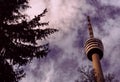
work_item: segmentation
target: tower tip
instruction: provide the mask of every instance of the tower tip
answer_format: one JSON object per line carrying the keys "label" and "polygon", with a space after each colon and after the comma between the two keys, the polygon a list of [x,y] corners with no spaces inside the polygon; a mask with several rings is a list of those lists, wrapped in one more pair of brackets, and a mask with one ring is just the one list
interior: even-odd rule
{"label": "tower tip", "polygon": [[93,30],[92,27],[90,19],[90,16],[87,16],[88,23],[88,27],[90,38],[94,38]]}
{"label": "tower tip", "polygon": [[87,16],[88,22],[90,22],[90,16]]}

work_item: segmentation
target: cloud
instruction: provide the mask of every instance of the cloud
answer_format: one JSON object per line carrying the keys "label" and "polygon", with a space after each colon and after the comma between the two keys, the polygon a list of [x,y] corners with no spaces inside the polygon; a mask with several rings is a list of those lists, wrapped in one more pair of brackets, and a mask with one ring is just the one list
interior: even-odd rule
{"label": "cloud", "polygon": [[111,0],[101,0],[101,3],[105,5],[108,5],[120,7],[119,3],[120,5],[120,1],[118,0],[113,0],[115,1]]}
{"label": "cloud", "polygon": [[[103,24],[103,27],[105,31],[105,35],[101,38],[104,38],[102,39],[104,44],[105,50],[104,59],[107,60],[108,64],[109,64],[106,68],[106,72],[110,72],[109,71],[117,73],[115,74],[118,75],[120,70],[119,69],[120,64],[118,63],[119,61],[120,55],[119,57],[120,51],[119,52],[120,46],[119,48],[120,44],[120,39],[119,34],[120,36],[120,31],[119,24],[120,18],[116,18],[115,20],[111,19],[108,19],[105,24],[104,26]],[[116,72],[115,70],[116,68]],[[104,63],[103,64],[104,66]]]}
{"label": "cloud", "polygon": [[[34,10],[35,7],[35,10],[34,14],[30,12],[33,10],[26,11],[31,15],[38,14],[40,13],[35,11],[39,10],[39,9],[42,10],[47,7],[49,12],[46,15],[44,19],[46,21],[50,21],[50,23],[49,27],[59,28],[59,32],[56,33],[48,38],[47,41],[50,42],[50,47],[51,51],[46,58],[44,58],[40,60],[33,60],[33,62],[27,66],[26,67],[27,77],[21,80],[23,81],[20,82],[70,82],[74,82],[74,81],[78,75],[77,70],[79,66],[84,65],[90,65],[92,64],[87,58],[84,53],[84,44],[85,40],[89,37],[87,31],[87,24],[86,15],[90,15],[94,31],[95,37],[96,37],[100,38],[103,42],[104,46],[104,57],[101,62],[102,62],[103,70],[105,73],[110,72],[115,72],[118,76],[119,74],[119,66],[120,66],[119,62],[120,56],[119,57],[120,51],[119,52],[120,46],[120,39],[119,34],[120,36],[120,31],[119,24],[120,18],[118,17],[120,13],[120,9],[119,6],[115,6],[115,5],[111,3],[114,2],[110,0],[109,2],[105,1],[91,0],[92,1],[84,0],[38,0],[31,0],[31,4]],[[39,7],[43,6],[42,7],[42,8]]]}

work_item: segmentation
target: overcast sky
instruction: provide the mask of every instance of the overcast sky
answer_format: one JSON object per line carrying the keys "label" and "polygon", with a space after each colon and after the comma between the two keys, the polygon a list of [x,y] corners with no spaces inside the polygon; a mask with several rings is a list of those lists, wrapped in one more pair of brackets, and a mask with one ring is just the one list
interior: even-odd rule
{"label": "overcast sky", "polygon": [[59,32],[53,34],[45,41],[50,43],[50,50],[51,50],[47,57],[39,60],[33,60],[33,62],[25,67],[26,75],[27,76],[20,81],[21,82],[73,82],[78,78],[79,74],[77,70],[79,66],[80,67],[84,65],[92,65],[92,61],[91,63],[87,58],[84,53],[84,44],[88,37],[87,22],[86,16],[89,15],[91,18],[93,28],[95,36],[96,37],[102,40],[104,45],[104,56],[102,60],[101,59],[101,63],[103,70],[104,74],[107,73],[115,73],[118,79],[120,76],[120,24],[120,0],[30,0],[30,2],[31,8],[26,11],[26,13],[32,17],[40,13],[46,8],[48,9],[48,13],[46,15],[43,20],[45,21],[49,21],[50,22],[48,27],[52,28],[56,28],[59,29]]}

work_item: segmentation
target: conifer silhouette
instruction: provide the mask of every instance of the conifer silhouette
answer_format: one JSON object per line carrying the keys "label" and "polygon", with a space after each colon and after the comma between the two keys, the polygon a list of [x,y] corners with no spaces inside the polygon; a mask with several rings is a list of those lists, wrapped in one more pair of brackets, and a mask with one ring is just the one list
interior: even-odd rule
{"label": "conifer silhouette", "polygon": [[[37,58],[41,58],[47,55],[48,51],[48,44],[42,45],[38,45],[36,41],[37,40],[43,39],[47,37],[49,35],[57,31],[58,30],[50,28],[42,29],[42,27],[48,25],[48,22],[40,22],[41,17],[45,16],[45,14],[47,11],[47,9],[46,9],[40,14],[36,16],[31,20],[27,20],[26,16],[28,15],[21,13],[29,7],[28,2],[29,4],[29,0],[0,0],[0,82],[18,82],[19,79],[25,75],[24,71],[19,67],[25,65],[29,62],[35,57]],[[17,68],[13,69],[13,66],[18,66]],[[36,29],[34,28],[39,27]]]}

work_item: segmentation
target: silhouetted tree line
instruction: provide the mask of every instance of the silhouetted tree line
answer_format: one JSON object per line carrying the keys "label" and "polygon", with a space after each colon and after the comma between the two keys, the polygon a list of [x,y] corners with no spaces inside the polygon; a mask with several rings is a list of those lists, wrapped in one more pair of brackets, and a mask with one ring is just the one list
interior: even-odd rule
{"label": "silhouetted tree line", "polygon": [[[79,78],[76,80],[74,81],[77,82],[96,82],[95,75],[94,76],[95,72],[94,74],[94,68],[93,70],[91,66],[82,66],[80,67],[79,67],[78,71],[80,74]],[[105,75],[104,78],[105,82],[119,82],[119,80],[117,80],[114,74],[110,73],[109,73]]]}
{"label": "silhouetted tree line", "polygon": [[[48,25],[48,22],[40,22],[41,17],[43,17],[47,11],[47,9],[46,9],[40,14],[36,16],[31,20],[27,20],[27,15],[22,13],[22,12],[28,8],[29,8],[28,2],[29,4],[29,0],[0,0],[0,82],[18,82],[21,78],[25,76],[24,70],[20,67],[24,65],[25,65],[29,62],[35,57],[37,58],[41,58],[47,55],[48,51],[48,44],[42,45],[38,45],[36,41],[37,40],[46,38],[48,35],[57,31],[56,29],[49,29],[51,28],[42,29],[42,26]],[[34,29],[37,27],[39,27],[38,29]]]}

